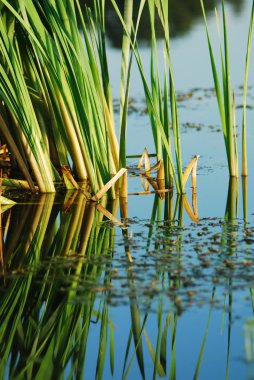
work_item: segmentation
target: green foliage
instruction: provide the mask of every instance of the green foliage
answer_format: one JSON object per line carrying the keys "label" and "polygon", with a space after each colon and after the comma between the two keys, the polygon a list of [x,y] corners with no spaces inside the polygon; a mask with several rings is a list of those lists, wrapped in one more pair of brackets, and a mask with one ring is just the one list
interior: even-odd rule
{"label": "green foliage", "polygon": [[[224,138],[230,176],[238,177],[238,154],[236,130],[235,115],[235,103],[234,94],[232,93],[230,81],[230,65],[229,61],[228,34],[226,19],[224,0],[222,0],[223,33],[223,49],[220,44],[221,65],[222,85],[223,91],[221,90],[221,86],[215,60],[214,52],[211,43],[203,0],[200,0],[202,10],[205,23],[208,44],[211,64],[215,88]],[[244,79],[243,115],[242,130],[242,175],[246,176],[248,174],[247,165],[247,152],[246,129],[246,112],[247,88],[249,65],[251,44],[252,40],[252,34],[254,18],[254,2],[253,2],[249,28]],[[219,25],[218,18],[217,16],[218,30],[219,32]]]}
{"label": "green foliage", "polygon": [[[118,171],[119,151],[114,126],[113,104],[110,89],[105,43],[104,2],[94,0],[95,14],[91,13],[90,9],[86,9],[86,25],[79,4],[73,0],[66,2],[45,0],[39,3],[28,0],[21,0],[14,3],[3,0],[4,7],[1,12],[1,46],[2,54],[0,62],[0,95],[5,105],[3,115],[6,122],[15,132],[15,141],[23,148],[39,187],[42,192],[54,191],[54,181],[58,179],[62,166],[70,166],[77,180],[88,180],[93,192],[97,191]],[[7,16],[13,16],[10,22],[5,21]],[[78,25],[78,19],[82,26],[81,34]],[[111,195],[115,197],[114,188]]]}
{"label": "green foliage", "polygon": [[[180,129],[174,84],[169,42],[168,9],[167,1],[161,2],[148,1],[152,34],[151,63],[151,89],[145,74],[141,57],[136,39],[136,35],[141,15],[146,1],[141,1],[140,3],[135,30],[136,31],[133,40],[126,24],[115,1],[111,0],[115,10],[123,26],[125,34],[129,37],[130,44],[138,66],[142,81],[149,115],[158,159],[160,159],[163,150],[163,156],[165,159],[167,171],[166,175],[167,185],[172,185],[171,177],[173,177],[175,182],[176,188],[179,193],[184,193],[184,188],[182,178],[181,150],[180,143]],[[154,60],[158,63],[158,54],[156,42],[156,38],[154,24],[154,19],[155,5],[160,17],[165,35],[164,39],[165,43],[164,53],[165,59],[164,92],[162,95],[158,69],[154,67]],[[170,125],[168,110],[168,91],[170,96],[173,138],[175,150],[177,173],[176,172],[171,150],[171,143],[169,133],[169,123]],[[170,86],[168,84],[168,70],[169,74]],[[161,100],[164,94],[164,102]]]}

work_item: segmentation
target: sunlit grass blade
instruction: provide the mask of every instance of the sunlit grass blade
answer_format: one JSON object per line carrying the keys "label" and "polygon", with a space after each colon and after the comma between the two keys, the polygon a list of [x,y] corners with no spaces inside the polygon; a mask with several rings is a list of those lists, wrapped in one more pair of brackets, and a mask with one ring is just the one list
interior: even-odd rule
{"label": "sunlit grass blade", "polygon": [[225,70],[223,78],[224,88],[224,98],[225,116],[227,128],[228,141],[229,163],[229,169],[231,176],[235,176],[238,177],[238,167],[236,167],[237,161],[237,150],[236,152],[237,147],[236,140],[235,142],[236,137],[234,133],[233,116],[234,111],[232,101],[232,97],[230,79],[229,53],[228,45],[227,28],[225,9],[224,0],[222,0],[223,27],[224,43],[224,54]]}
{"label": "sunlit grass blade", "polygon": [[[128,105],[128,101],[130,81],[130,75],[132,63],[132,53],[130,57],[130,41],[128,36],[131,35],[132,26],[133,20],[133,0],[124,0],[124,20],[128,34],[127,34],[123,28],[122,47],[121,72],[120,93],[120,145],[119,158],[121,167],[126,167],[126,141],[127,121]],[[138,22],[135,30],[137,31],[138,27]],[[136,31],[135,33],[135,39],[136,37]]]}
{"label": "sunlit grass blade", "polygon": [[185,186],[189,176],[192,170],[192,184],[193,188],[196,188],[196,172],[197,164],[199,156],[197,155],[195,155],[192,160],[191,160],[187,166],[183,175],[183,182],[184,186]]}
{"label": "sunlit grass blade", "polygon": [[[205,23],[206,32],[213,77],[217,100],[221,121],[224,138],[226,152],[227,156],[228,166],[230,176],[238,177],[238,156],[237,137],[235,131],[235,121],[234,123],[235,105],[234,96],[231,90],[230,77],[229,49],[228,44],[228,30],[226,18],[226,14],[224,1],[222,1],[223,36],[223,49],[220,45],[221,69],[223,93],[222,95],[220,82],[215,60],[214,52],[212,47],[203,0],[200,0],[202,10]],[[216,13],[217,24],[219,32],[219,22],[217,12]],[[247,53],[247,57],[249,53],[248,51],[250,40],[249,38]],[[243,152],[243,159],[245,162],[244,156]],[[247,82],[247,76],[245,80]],[[243,134],[243,140],[244,138],[244,132]],[[248,64],[247,69],[248,71]]]}
{"label": "sunlit grass blade", "polygon": [[135,348],[138,363],[142,378],[144,379],[145,375],[144,368],[144,362],[142,338],[142,328],[140,325],[140,313],[137,305],[131,305],[130,308],[131,312],[132,324],[132,330]]}
{"label": "sunlit grass blade", "polygon": [[165,321],[164,328],[162,332],[161,342],[160,355],[160,361],[163,368],[166,373],[167,365],[167,340],[168,332],[169,320],[169,316],[167,316]]}
{"label": "sunlit grass blade", "polygon": [[[208,333],[210,324],[212,311],[212,307],[211,305],[209,312],[208,319],[206,326],[204,335],[199,355],[197,364],[193,378],[194,380],[198,380],[202,362],[202,361],[205,349],[207,338]],[[214,287],[212,294],[211,299],[210,301],[212,306],[214,299],[216,289]]]}
{"label": "sunlit grass blade", "polygon": [[[137,334],[136,339],[133,337],[134,332],[133,331],[133,323],[132,321],[132,326],[131,328],[132,330],[129,336],[128,341],[127,349],[125,357],[125,362],[124,369],[126,366],[128,356],[129,348],[130,350],[131,339],[134,338],[135,344],[135,349],[133,354],[131,358],[128,366],[124,372],[122,378],[124,379],[122,380],[126,380],[128,377],[129,371],[130,373],[131,366],[136,355],[138,357],[139,354],[137,353],[138,347],[139,346],[142,339],[142,335],[145,327],[148,315],[149,314],[146,314],[143,320],[143,322],[141,326],[139,325],[138,328],[139,333]],[[144,369],[145,368],[141,369],[142,367],[140,368],[141,372],[142,379],[145,379]],[[138,364],[140,365],[142,362]],[[136,360],[140,361],[139,360],[139,359]],[[139,315],[139,310],[138,313]],[[143,353],[142,356],[143,358]],[[139,324],[139,320],[138,323]]]}
{"label": "sunlit grass blade", "polygon": [[110,333],[109,331],[110,337],[110,363],[111,375],[114,376],[115,360],[115,347],[114,328],[112,320],[112,312],[110,312],[110,318],[111,322],[109,323],[109,327]]}
{"label": "sunlit grass blade", "polygon": [[171,357],[170,368],[169,379],[172,380],[176,380],[176,341],[177,323],[178,317],[175,315],[171,314],[169,320],[170,327],[171,333]]}
{"label": "sunlit grass blade", "polygon": [[101,326],[99,342],[99,348],[97,360],[96,373],[96,380],[101,380],[103,375],[103,370],[105,362],[106,350],[107,340],[108,320],[108,313],[107,306],[104,306],[102,314]]}
{"label": "sunlit grass blade", "polygon": [[250,56],[252,40],[253,31],[254,17],[254,2],[253,0],[249,28],[248,37],[247,48],[245,66],[244,78],[243,109],[242,130],[242,176],[247,176],[248,174],[247,153],[247,147],[246,126],[246,114],[247,100],[248,78],[249,70]]}

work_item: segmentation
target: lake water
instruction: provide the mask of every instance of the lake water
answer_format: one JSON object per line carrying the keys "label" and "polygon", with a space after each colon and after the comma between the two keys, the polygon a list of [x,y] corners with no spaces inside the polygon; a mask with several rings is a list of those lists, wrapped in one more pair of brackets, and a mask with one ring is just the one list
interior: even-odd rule
{"label": "lake water", "polygon": [[[0,378],[11,379],[156,379],[254,379],[254,197],[254,157],[252,145],[254,140],[253,83],[253,53],[251,62],[247,113],[249,174],[248,180],[229,180],[224,144],[213,85],[204,25],[201,17],[195,17],[185,33],[177,34],[171,43],[176,88],[179,100],[183,165],[186,166],[194,154],[199,154],[196,196],[192,194],[191,183],[188,184],[186,197],[180,197],[169,191],[163,200],[156,194],[142,196],[132,195],[128,197],[128,216],[125,203],[103,201],[101,205],[120,219],[125,208],[124,228],[112,224],[95,205],[90,205],[81,194],[62,194],[43,196],[11,195],[19,204],[2,214],[1,280],[0,325]],[[226,5],[229,32],[232,82],[237,94],[237,123],[240,136],[242,112],[241,106],[245,53],[251,5],[251,1],[231,2]],[[131,100],[128,124],[127,151],[129,155],[141,154],[146,146],[150,154],[155,152],[138,69],[134,65],[131,86]],[[118,121],[117,105],[121,56],[113,41],[109,40],[109,64]],[[129,170],[129,193],[143,191],[141,180]],[[144,40],[141,50],[146,72],[149,76],[150,49]],[[208,15],[213,40],[216,44],[216,25],[213,12]],[[128,159],[128,166],[135,168],[138,159]]]}

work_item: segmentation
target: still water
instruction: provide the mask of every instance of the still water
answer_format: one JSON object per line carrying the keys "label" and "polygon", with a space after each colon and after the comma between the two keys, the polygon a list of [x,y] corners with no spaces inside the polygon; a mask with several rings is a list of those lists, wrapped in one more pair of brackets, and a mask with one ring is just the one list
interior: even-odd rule
{"label": "still water", "polygon": [[[156,379],[254,379],[254,218],[253,179],[254,158],[252,146],[253,137],[253,70],[251,70],[248,100],[248,139],[250,170],[248,180],[229,181],[225,153],[213,86],[203,22],[196,10],[198,1],[173,1],[177,20],[183,8],[185,18],[173,25],[171,47],[181,120],[183,161],[185,167],[194,154],[200,154],[197,181],[197,193],[192,193],[190,182],[186,197],[177,197],[175,193],[166,193],[165,197],[152,194],[144,196],[129,195],[128,204],[103,200],[100,209],[86,201],[82,194],[74,193],[32,197],[11,195],[19,204],[1,214],[1,246],[0,378],[7,379]],[[249,1],[237,1],[227,2],[233,85],[236,89],[237,105],[241,104],[245,49],[251,5]],[[128,124],[128,154],[141,154],[145,146],[152,154],[154,150],[138,69],[133,66],[130,112]],[[109,35],[109,61],[114,97],[118,99],[120,68],[120,54],[117,41]],[[149,184],[142,182],[135,172],[138,159],[129,159],[129,193],[143,191]],[[143,37],[142,56],[149,74],[149,46]],[[105,215],[105,209],[123,221],[121,225],[114,225]],[[213,12],[209,16],[209,24],[215,42],[216,28]],[[242,108],[237,109],[237,123],[241,126]],[[206,5],[212,9],[212,1]]]}

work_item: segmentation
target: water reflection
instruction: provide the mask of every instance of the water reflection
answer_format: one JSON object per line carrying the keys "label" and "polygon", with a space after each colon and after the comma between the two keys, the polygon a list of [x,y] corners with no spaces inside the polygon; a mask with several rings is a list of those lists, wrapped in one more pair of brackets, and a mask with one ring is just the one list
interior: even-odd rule
{"label": "water reflection", "polygon": [[[254,228],[237,219],[237,181],[230,181],[225,219],[202,219],[184,225],[184,214],[186,210],[186,197],[174,197],[172,192],[165,193],[165,199],[155,195],[150,221],[129,220],[126,199],[121,204],[121,212],[128,229],[116,227],[92,204],[88,203],[81,193],[70,193],[63,202],[54,202],[54,195],[35,198],[32,203],[16,206],[2,214],[2,258],[0,300],[0,378],[77,378],[82,379],[139,378],[198,378],[202,371],[207,379],[211,357],[204,355],[211,348],[220,350],[222,359],[218,367],[230,375],[231,362],[235,365],[231,352],[235,346],[231,337],[234,330],[234,318],[239,312],[239,294],[251,294],[253,273],[252,264]],[[113,216],[117,214],[118,202],[108,203],[104,199],[101,207],[106,207]],[[190,359],[183,375],[178,377],[186,354],[186,346]],[[219,314],[221,320],[227,320],[227,328],[222,328],[216,323]],[[197,199],[193,198],[193,204],[192,213],[197,215]],[[250,298],[247,302],[249,313],[253,312]],[[197,319],[203,304],[202,323]],[[193,339],[189,339],[185,331],[192,331]],[[243,341],[236,340],[237,347],[243,347]],[[247,343],[252,336],[247,335]],[[193,318],[192,309],[196,312]]]}
{"label": "water reflection", "polygon": [[[196,22],[202,17],[201,13],[199,0],[169,0],[169,12],[171,31],[170,29],[171,37],[176,37],[187,33],[194,27]],[[106,7],[106,22],[107,34],[113,46],[117,47],[121,47],[122,39],[122,29],[117,16],[113,10],[109,1]],[[148,41],[150,40],[149,17],[148,9],[145,7],[140,25],[139,40]],[[243,10],[244,0],[226,0],[226,3],[230,4],[235,12],[235,13],[239,13]],[[212,11],[216,5],[218,5],[219,1],[213,0],[206,0],[205,4],[207,12]],[[134,1],[133,3],[134,15],[137,15],[139,5],[140,1]],[[122,13],[124,8],[124,2],[121,0],[116,1]],[[92,6],[93,0],[79,0],[83,3]],[[162,30],[158,32],[158,37],[162,34]]]}

